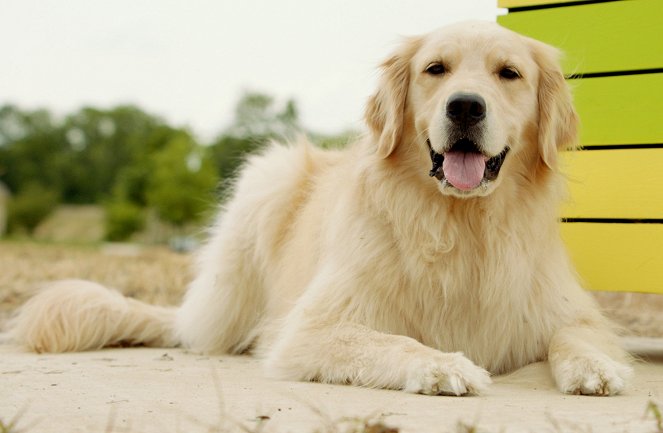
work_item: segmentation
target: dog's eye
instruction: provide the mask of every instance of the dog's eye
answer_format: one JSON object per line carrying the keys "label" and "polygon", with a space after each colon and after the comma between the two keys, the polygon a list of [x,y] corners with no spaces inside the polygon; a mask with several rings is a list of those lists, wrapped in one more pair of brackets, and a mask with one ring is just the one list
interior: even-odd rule
{"label": "dog's eye", "polygon": [[515,68],[511,67],[503,67],[499,72],[499,76],[504,79],[509,80],[513,80],[521,78],[520,74]]}
{"label": "dog's eye", "polygon": [[431,75],[441,75],[447,72],[445,67],[443,64],[439,63],[431,63],[425,70],[425,72]]}

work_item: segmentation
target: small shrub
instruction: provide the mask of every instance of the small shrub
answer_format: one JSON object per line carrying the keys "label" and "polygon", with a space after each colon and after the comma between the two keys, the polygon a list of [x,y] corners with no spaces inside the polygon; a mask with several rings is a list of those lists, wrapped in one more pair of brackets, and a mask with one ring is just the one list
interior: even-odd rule
{"label": "small shrub", "polygon": [[645,413],[646,415],[651,414],[655,421],[657,430],[655,431],[663,433],[663,415],[661,410],[655,402],[650,400],[648,403]]}
{"label": "small shrub", "polygon": [[145,216],[142,208],[128,201],[116,201],[106,204],[105,236],[108,241],[122,241],[127,239],[136,232],[144,228],[145,224]]}
{"label": "small shrub", "polygon": [[56,191],[50,190],[37,183],[31,183],[22,189],[15,197],[10,200],[8,208],[8,222],[10,231],[15,232],[24,230],[31,234],[38,225],[57,207],[59,200],[59,195]]}

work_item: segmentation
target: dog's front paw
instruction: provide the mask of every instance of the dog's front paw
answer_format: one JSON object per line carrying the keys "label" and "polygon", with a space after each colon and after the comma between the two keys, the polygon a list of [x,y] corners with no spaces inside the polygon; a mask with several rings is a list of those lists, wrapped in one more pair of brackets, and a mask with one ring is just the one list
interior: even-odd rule
{"label": "dog's front paw", "polygon": [[438,354],[415,360],[409,367],[406,384],[404,390],[408,392],[432,395],[455,395],[478,394],[487,388],[492,383],[488,372],[474,364],[461,353],[436,353]]}
{"label": "dog's front paw", "polygon": [[605,396],[619,394],[624,389],[626,382],[632,374],[632,367],[616,361],[604,355],[580,356],[558,362],[553,371],[559,390],[565,393],[575,394]]}

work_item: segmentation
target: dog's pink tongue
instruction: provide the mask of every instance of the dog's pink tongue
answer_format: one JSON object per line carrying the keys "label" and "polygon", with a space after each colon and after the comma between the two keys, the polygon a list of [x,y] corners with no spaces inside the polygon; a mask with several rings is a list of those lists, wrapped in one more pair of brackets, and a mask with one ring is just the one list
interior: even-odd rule
{"label": "dog's pink tongue", "polygon": [[452,185],[458,189],[465,191],[476,188],[480,183],[483,178],[485,167],[485,158],[481,153],[475,152],[465,152],[452,151],[444,153],[443,169],[445,177]]}

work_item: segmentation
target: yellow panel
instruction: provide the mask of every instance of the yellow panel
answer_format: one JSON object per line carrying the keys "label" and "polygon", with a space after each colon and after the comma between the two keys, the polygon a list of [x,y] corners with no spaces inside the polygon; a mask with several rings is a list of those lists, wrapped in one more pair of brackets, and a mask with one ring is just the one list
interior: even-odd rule
{"label": "yellow panel", "polygon": [[577,269],[584,281],[584,287],[594,290],[663,293],[663,224],[608,224],[586,223],[563,223],[562,234]]}
{"label": "yellow panel", "polygon": [[593,78],[568,81],[574,92],[575,104],[582,122],[581,135],[581,145],[606,145],[645,144],[663,143],[663,73]]}
{"label": "yellow panel", "polygon": [[529,6],[542,5],[548,5],[558,3],[568,3],[577,0],[498,0],[498,7],[507,8],[512,8]]}
{"label": "yellow panel", "polygon": [[561,48],[567,54],[563,61],[566,74],[595,73],[663,68],[663,0],[631,0],[629,1],[612,1],[516,12],[498,17],[498,22],[505,27]]}
{"label": "yellow panel", "polygon": [[630,149],[588,150],[563,153],[563,171],[568,175],[571,200],[562,210],[562,216],[566,218],[603,218],[658,219],[663,218],[663,147],[654,149]]}

